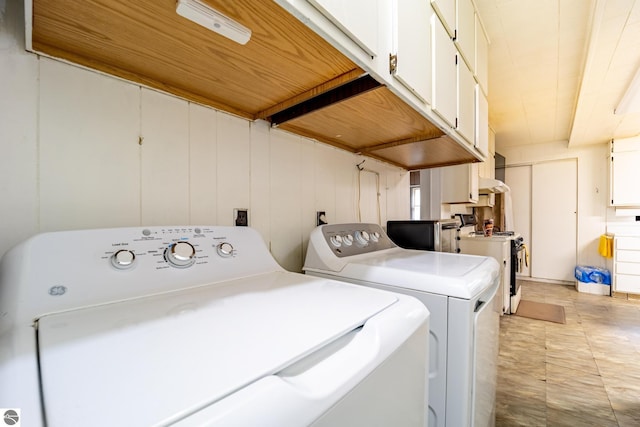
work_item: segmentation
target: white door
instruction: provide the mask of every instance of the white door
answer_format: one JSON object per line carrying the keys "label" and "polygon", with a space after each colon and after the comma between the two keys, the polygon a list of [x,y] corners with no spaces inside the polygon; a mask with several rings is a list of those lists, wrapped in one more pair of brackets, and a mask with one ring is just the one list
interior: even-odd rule
{"label": "white door", "polygon": [[432,39],[432,110],[441,117],[449,126],[454,127],[457,114],[457,80],[456,49],[454,44],[449,35],[436,15],[431,17]]}
{"label": "white door", "polygon": [[[510,197],[512,210],[513,226],[509,227],[522,236],[525,243],[530,250],[531,248],[531,164],[526,166],[508,167],[505,170],[505,183],[510,187],[511,191],[502,195],[503,199]],[[530,277],[530,267],[523,263],[517,275],[526,277]]]}
{"label": "white door", "polygon": [[351,0],[347,2],[340,0],[309,0],[310,3],[337,26],[342,31],[366,52],[373,57],[377,56],[378,18],[378,2],[369,0]]}
{"label": "white door", "polygon": [[531,277],[553,280],[574,281],[573,271],[576,264],[577,210],[577,163],[576,158],[535,164],[532,168],[532,231],[531,250],[532,254]]}
{"label": "white door", "polygon": [[397,63],[395,77],[424,102],[431,104],[431,39],[430,20],[433,12],[428,3],[422,0],[399,0],[397,4],[397,18],[395,23]]}

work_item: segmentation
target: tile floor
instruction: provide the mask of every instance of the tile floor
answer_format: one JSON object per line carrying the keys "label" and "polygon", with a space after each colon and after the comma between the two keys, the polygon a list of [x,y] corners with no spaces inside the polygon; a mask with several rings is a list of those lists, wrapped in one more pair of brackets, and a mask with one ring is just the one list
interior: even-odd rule
{"label": "tile floor", "polygon": [[573,286],[522,281],[523,299],[565,306],[566,325],[509,315],[501,317],[501,334],[496,415],[496,426],[640,426],[640,302],[576,292]]}

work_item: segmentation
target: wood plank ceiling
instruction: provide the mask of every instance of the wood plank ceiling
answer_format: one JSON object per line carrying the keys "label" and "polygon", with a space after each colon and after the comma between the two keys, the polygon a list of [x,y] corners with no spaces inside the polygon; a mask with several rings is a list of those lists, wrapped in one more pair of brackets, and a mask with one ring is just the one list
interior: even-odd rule
{"label": "wood plank ceiling", "polygon": [[[73,0],[34,0],[32,44],[36,52],[63,59],[157,89],[252,120],[261,118],[269,120],[275,113],[362,77],[367,73],[274,2],[255,0],[206,0],[212,7],[252,30],[252,37],[246,45],[240,45],[199,26],[175,13],[175,0],[87,0],[80,2]],[[410,108],[387,88],[380,85],[361,94],[348,97],[311,113],[278,125],[282,128],[357,153],[368,155],[408,169],[418,169],[441,165],[478,161],[475,157],[420,114]]]}

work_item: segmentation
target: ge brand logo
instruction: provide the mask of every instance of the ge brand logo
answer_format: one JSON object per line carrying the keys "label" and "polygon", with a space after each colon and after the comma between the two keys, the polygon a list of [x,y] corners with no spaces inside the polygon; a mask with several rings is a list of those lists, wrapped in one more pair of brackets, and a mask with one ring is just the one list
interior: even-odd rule
{"label": "ge brand logo", "polygon": [[3,417],[4,425],[19,427],[20,425],[20,419],[19,408],[18,410],[10,409],[1,410],[3,411]]}

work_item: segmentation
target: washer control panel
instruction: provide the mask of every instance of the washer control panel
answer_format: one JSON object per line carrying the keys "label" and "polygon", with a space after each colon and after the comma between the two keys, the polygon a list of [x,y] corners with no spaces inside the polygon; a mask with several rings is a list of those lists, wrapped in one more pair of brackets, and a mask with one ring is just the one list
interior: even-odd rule
{"label": "washer control panel", "polygon": [[340,224],[322,225],[322,231],[323,235],[328,245],[336,256],[343,257],[372,252],[380,250],[392,248],[396,246],[387,236],[382,227],[377,224],[359,223],[351,223],[347,224]]}
{"label": "washer control panel", "polygon": [[[3,285],[15,289],[7,293],[8,297],[0,301],[0,318],[5,307],[15,307],[21,304],[20,315],[28,322],[49,313],[183,290],[208,285],[216,286],[220,283],[284,270],[277,263],[269,251],[262,236],[254,229],[247,227],[215,226],[153,226],[52,232],[38,234],[8,251],[0,262],[0,280],[8,276],[12,279]],[[74,253],[74,263],[69,262],[70,253]]]}
{"label": "washer control panel", "polygon": [[225,259],[238,257],[238,253],[227,234],[220,234],[220,230],[229,231],[225,228],[187,227],[165,228],[143,228],[135,236],[123,240],[113,241],[110,248],[103,253],[102,258],[109,261],[113,268],[124,271],[132,269],[142,263],[153,264],[156,269],[173,268],[185,269],[200,264],[209,264],[214,258]]}

